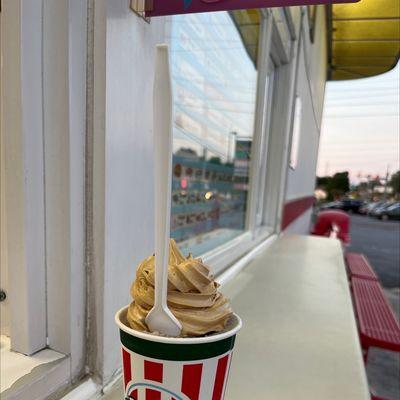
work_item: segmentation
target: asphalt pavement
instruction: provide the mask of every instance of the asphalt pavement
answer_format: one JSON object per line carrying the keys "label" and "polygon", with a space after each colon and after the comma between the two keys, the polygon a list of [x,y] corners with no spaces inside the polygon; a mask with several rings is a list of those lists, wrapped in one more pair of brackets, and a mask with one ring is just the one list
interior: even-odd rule
{"label": "asphalt pavement", "polygon": [[[381,221],[377,219],[369,217],[357,215],[351,215],[351,244],[347,250],[362,253],[366,255],[371,265],[377,274],[381,283],[384,288],[388,299],[391,303],[398,317],[400,313],[400,221]],[[370,384],[376,394],[387,400],[400,400],[400,354],[378,349],[371,349],[369,355],[369,360],[367,366],[367,373]]]}
{"label": "asphalt pavement", "polygon": [[366,255],[378,276],[383,287],[390,289],[400,287],[400,221],[382,221],[375,218],[357,215],[351,215],[351,243],[348,250],[358,252]]}

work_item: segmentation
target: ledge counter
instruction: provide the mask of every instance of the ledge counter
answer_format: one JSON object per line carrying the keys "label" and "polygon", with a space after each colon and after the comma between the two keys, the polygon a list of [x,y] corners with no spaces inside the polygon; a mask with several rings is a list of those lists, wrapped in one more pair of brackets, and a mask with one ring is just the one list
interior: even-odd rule
{"label": "ledge counter", "polygon": [[370,400],[367,381],[344,263],[342,249],[338,240],[311,236],[288,235],[280,238],[270,247],[255,259],[231,281],[224,286],[223,292],[232,299],[233,309],[243,318],[243,328],[238,337],[226,395],[226,400],[240,400],[247,398],[258,400],[308,400],[312,399],[335,400]]}

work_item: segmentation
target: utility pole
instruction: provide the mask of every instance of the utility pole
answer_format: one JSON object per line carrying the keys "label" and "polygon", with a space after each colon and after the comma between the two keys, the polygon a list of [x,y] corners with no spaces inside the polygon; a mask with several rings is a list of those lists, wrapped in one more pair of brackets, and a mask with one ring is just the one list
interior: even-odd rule
{"label": "utility pole", "polygon": [[390,164],[387,165],[387,170],[386,175],[384,189],[384,200],[386,200],[387,196],[387,190],[389,175]]}
{"label": "utility pole", "polygon": [[202,178],[203,184],[206,180],[205,175],[206,170],[207,158],[207,148],[205,145],[203,148],[203,159],[202,174]]}

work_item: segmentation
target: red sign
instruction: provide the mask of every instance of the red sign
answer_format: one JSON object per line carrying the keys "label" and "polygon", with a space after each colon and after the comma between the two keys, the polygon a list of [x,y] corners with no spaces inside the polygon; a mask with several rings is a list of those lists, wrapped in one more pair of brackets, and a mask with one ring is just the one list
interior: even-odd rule
{"label": "red sign", "polygon": [[360,1],[358,0],[146,0],[146,17],[180,14],[222,11],[245,9],[277,7],[281,7],[307,5],[341,3],[352,3]]}

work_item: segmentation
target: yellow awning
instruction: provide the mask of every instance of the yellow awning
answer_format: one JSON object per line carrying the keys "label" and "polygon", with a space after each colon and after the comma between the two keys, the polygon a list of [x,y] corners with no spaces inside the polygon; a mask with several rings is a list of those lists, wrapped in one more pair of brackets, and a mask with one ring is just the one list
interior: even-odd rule
{"label": "yellow awning", "polygon": [[[337,4],[328,7],[328,30],[329,38],[328,59],[330,68],[329,73],[329,79],[338,80],[365,78],[386,72],[395,66],[399,58],[400,48],[400,0],[361,0],[357,3]],[[251,10],[230,11],[231,16],[237,27],[250,57],[257,66],[257,50],[258,46],[260,17],[259,10]]]}
{"label": "yellow awning", "polygon": [[395,66],[399,57],[400,45],[400,0],[362,0],[358,3],[344,4],[336,4],[332,6],[330,14],[330,48],[328,56],[330,63],[330,79],[339,80],[363,78],[384,73]]}

